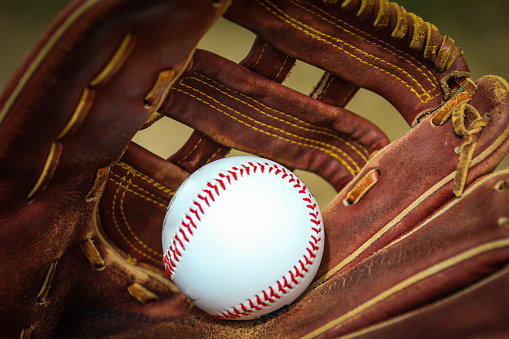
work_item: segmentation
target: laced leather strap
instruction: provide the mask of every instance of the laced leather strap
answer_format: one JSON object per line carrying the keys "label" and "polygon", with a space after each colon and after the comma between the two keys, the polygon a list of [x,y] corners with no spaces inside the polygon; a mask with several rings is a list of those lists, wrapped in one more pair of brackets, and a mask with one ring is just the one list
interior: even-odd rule
{"label": "laced leather strap", "polygon": [[463,141],[458,151],[459,157],[456,174],[453,186],[453,194],[457,197],[461,197],[464,189],[468,172],[475,148],[476,144],[479,139],[484,128],[489,120],[489,116],[482,117],[476,109],[468,103],[471,95],[457,95],[458,101],[465,100],[459,103],[443,115],[445,110],[439,110],[433,119],[433,123],[437,125],[443,125],[448,119],[452,117],[452,123],[455,134],[463,138]]}
{"label": "laced leather strap", "polygon": [[[452,122],[455,133],[459,136],[463,138],[463,142],[460,147],[459,152],[459,159],[455,179],[454,178],[453,192],[456,197],[460,197],[463,192],[468,172],[475,148],[476,144],[479,139],[484,128],[487,124],[489,120],[489,117],[482,117],[477,110],[469,104],[464,102],[456,106],[452,111]],[[465,119],[465,118],[469,121],[468,128]]]}

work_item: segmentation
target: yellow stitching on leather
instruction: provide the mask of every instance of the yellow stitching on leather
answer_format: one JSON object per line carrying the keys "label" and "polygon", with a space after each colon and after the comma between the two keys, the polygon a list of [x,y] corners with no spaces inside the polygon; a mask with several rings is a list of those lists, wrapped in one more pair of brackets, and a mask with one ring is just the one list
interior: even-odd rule
{"label": "yellow stitching on leather", "polygon": [[[256,110],[262,114],[289,125],[297,128],[312,132],[326,135],[342,142],[354,150],[362,159],[367,160],[366,156],[370,154],[365,147],[354,140],[346,140],[334,133],[335,131],[329,128],[313,125],[294,116],[266,105],[259,101],[240,92],[234,90],[221,84],[218,82],[199,73],[193,73],[216,85],[216,87],[205,81],[192,77],[188,77],[181,80],[180,85],[187,79],[193,79],[206,85],[248,106]],[[223,88],[226,90],[243,97],[269,110],[280,114],[285,117],[296,121],[306,126],[309,126],[309,130],[301,126],[293,124],[289,121],[281,119],[255,107],[246,102],[219,89],[219,87]],[[354,144],[360,148],[355,147],[353,144]],[[362,150],[365,154],[361,153]]]}
{"label": "yellow stitching on leather", "polygon": [[60,258],[57,258],[56,260],[51,263],[46,273],[43,283],[39,292],[37,296],[37,300],[40,305],[44,305],[50,289],[54,276],[58,262]]}
{"label": "yellow stitching on leather", "polygon": [[214,154],[213,153],[206,162],[205,164],[207,164],[220,152],[223,148],[223,146],[220,146]]}
{"label": "yellow stitching on leather", "polygon": [[170,195],[174,195],[174,191],[167,187],[159,183],[152,178],[140,172],[129,165],[123,162],[120,162],[116,165],[128,171],[130,171],[137,176],[145,180],[149,183],[150,183],[155,187]]}
{"label": "yellow stitching on leather", "polygon": [[[290,139],[265,131],[235,117],[222,110],[201,98],[198,97],[190,93],[177,88],[173,89],[187,95],[188,95],[200,101],[214,109],[239,122],[255,130],[283,140],[303,146],[315,148],[323,151],[342,163],[353,176],[360,170],[360,168],[357,163],[351,160],[356,169],[355,170],[344,160],[329,149],[334,150],[350,159],[351,159],[344,151],[336,147],[326,143],[312,139],[306,138],[300,136],[261,122],[254,119],[228,106],[198,90],[183,84],[181,85],[195,91],[211,100],[245,118],[265,127],[269,128],[298,139],[306,141],[312,143],[306,143],[297,141]],[[310,144],[314,143],[325,146],[326,148]]]}
{"label": "yellow stitching on leather", "polygon": [[[353,32],[353,30],[360,32],[357,28],[344,21],[343,21],[320,8],[310,3],[306,3],[309,7],[313,8],[316,12],[305,7],[301,4],[291,1],[295,5],[308,12],[326,21],[336,27],[354,36],[383,49],[397,57],[413,64],[428,81],[433,88],[428,93],[438,88],[436,80],[434,76],[428,68],[421,62],[412,56],[398,49],[378,38],[363,31],[360,31],[374,41],[370,41],[360,35]],[[404,13],[407,13],[405,9],[401,7]],[[333,21],[339,22],[342,26],[339,25]],[[322,15],[316,13],[321,11]],[[332,18],[328,20],[325,16]],[[351,30],[346,29],[346,27],[350,28]]]}
{"label": "yellow stitching on leather", "polygon": [[176,162],[176,164],[179,164],[186,160],[194,151],[198,146],[201,142],[203,138],[203,135],[202,135],[194,146],[183,158]]}
{"label": "yellow stitching on leather", "polygon": [[263,46],[262,50],[257,60],[253,66],[250,68],[255,68],[257,66],[261,59],[263,55],[268,44],[266,42]]}
{"label": "yellow stitching on leather", "polygon": [[135,44],[135,37],[133,33],[128,33],[123,39],[115,52],[103,69],[99,73],[89,84],[90,87],[94,87],[103,84],[109,80],[113,75],[117,73],[127,60],[133,49]]}
{"label": "yellow stitching on leather", "polygon": [[23,89],[54,46],[58,43],[61,38],[68,30],[79,18],[82,14],[101,0],[89,0],[84,2],[72,12],[68,16],[65,20],[56,30],[53,35],[51,35],[46,43],[39,51],[33,60],[28,66],[24,74],[20,78],[16,86],[0,111],[0,125]]}
{"label": "yellow stitching on leather", "polygon": [[[195,99],[200,101],[218,111],[246,126],[250,127],[254,130],[282,140],[288,142],[302,146],[313,148],[320,150],[329,155],[344,165],[350,173],[354,176],[356,173],[348,164],[345,160],[340,157],[330,150],[329,149],[318,146],[301,142],[283,137],[263,130],[247,123],[237,118],[200,98],[190,93],[174,87],[174,90],[178,91]],[[233,110],[236,113],[244,117],[244,115],[237,111]],[[253,120],[252,118],[245,116],[246,117],[251,120]],[[273,128],[272,126],[266,125],[268,127]],[[289,134],[282,130],[279,131]],[[230,110],[232,108],[226,107]],[[216,100],[212,98],[215,102]]]}
{"label": "yellow stitching on leather", "polygon": [[448,269],[463,262],[489,252],[504,248],[509,246],[509,238],[506,238],[486,243],[467,250],[423,270],[398,283],[343,315],[331,321],[302,337],[303,338],[313,338],[322,334],[334,328],[344,322],[366,311],[372,307],[394,295],[408,288]]}
{"label": "yellow stitching on leather", "polygon": [[[422,103],[426,103],[441,94],[437,93],[434,97],[430,96],[429,92],[425,91],[420,82],[419,82],[405,70],[378,57],[372,55],[342,40],[318,31],[313,28],[302,23],[293,18],[273,5],[277,11],[281,12],[281,14],[277,13],[263,4],[260,3],[260,0],[255,0],[258,2],[270,12],[284,21],[293,26],[297,29],[302,31],[304,34],[309,35],[317,40],[324,42],[342,51],[346,54],[362,63],[363,63],[373,68],[388,74],[398,80],[403,84],[420,99]],[[402,79],[398,76],[361,58],[350,52],[346,51],[343,47],[321,37],[320,35],[339,42],[360,53],[368,56],[395,69],[408,76],[424,93],[420,94],[407,82]],[[424,95],[428,99],[423,99]],[[291,20],[297,23],[289,22]]]}
{"label": "yellow stitching on leather", "polygon": [[[330,133],[331,130],[329,128],[317,126],[311,124],[285,112],[277,110],[268,106],[257,100],[243,93],[239,92],[221,84],[218,82],[202,74],[198,73],[193,73],[205,79],[206,81],[190,76],[183,79],[178,83],[183,84],[187,79],[191,79],[202,83],[228,96],[229,97],[249,106],[257,110],[261,113],[270,117],[276,120],[289,124],[294,127],[299,128],[303,128],[290,122],[273,116],[253,106],[242,100],[237,97],[227,93],[226,91],[229,91],[233,93],[241,96],[269,110],[273,111],[282,115],[287,118],[295,121],[309,127],[311,132],[316,132],[321,131]],[[225,91],[218,89],[222,87]],[[329,136],[333,136],[332,132]],[[212,83],[216,85],[217,86],[213,86]]]}
{"label": "yellow stitching on leather", "polygon": [[58,141],[52,142],[52,144],[44,166],[42,172],[39,177],[35,184],[32,188],[28,194],[27,199],[29,200],[33,199],[37,195],[46,188],[46,186],[53,175],[54,171],[58,164],[60,155],[61,155],[62,145]]}
{"label": "yellow stitching on leather", "polygon": [[134,277],[145,280],[146,278],[153,279],[172,292],[178,293],[179,291],[177,287],[173,284],[169,278],[150,269],[145,268],[142,266],[130,267],[134,266],[130,261],[130,255],[122,255],[117,246],[112,245],[105,235],[103,229],[100,225],[99,216],[95,212],[92,216],[92,226],[99,240],[102,244],[109,257],[113,258],[116,262],[120,263],[125,270]]}
{"label": "yellow stitching on leather", "polygon": [[279,76],[287,62],[288,58],[289,58],[288,55],[286,55],[282,65],[273,80],[276,81],[276,80]]}
{"label": "yellow stitching on leather", "polygon": [[[162,254],[159,260],[154,259],[153,257],[142,251],[135,246],[128,240],[126,236],[122,231],[116,217],[115,209],[117,198],[119,194],[121,188],[125,188],[123,184],[119,182],[119,184],[112,200],[111,214],[115,226],[118,232],[124,240],[132,249],[148,259],[158,264],[162,264]],[[125,196],[126,189],[125,189],[122,196]],[[124,175],[122,182],[126,180]],[[120,199],[123,200],[123,197]],[[114,180],[110,178],[110,180]],[[121,207],[122,209],[122,204]]]}
{"label": "yellow stitching on leather", "polygon": [[[156,197],[154,195],[147,191],[136,185],[131,183],[131,185],[137,189],[139,191],[135,191],[135,190],[123,185],[122,183],[110,177],[109,180],[116,184],[123,186],[126,190],[134,194],[139,196],[145,200],[155,204],[161,207],[166,208],[168,205],[169,201],[165,204],[165,199],[158,197]],[[146,193],[155,197],[156,198],[154,199],[147,196],[142,193],[138,192],[140,191]],[[116,174],[112,174],[112,176],[114,176],[120,179],[124,178]],[[160,200],[162,201],[157,201]]]}
{"label": "yellow stitching on leather", "polygon": [[358,87],[356,86],[352,86],[351,90],[349,92],[345,97],[341,103],[340,102],[340,107],[344,107],[349,101],[353,96],[353,94],[357,91]]}
{"label": "yellow stitching on leather", "polygon": [[132,184],[132,179],[129,179],[126,186],[121,198],[120,203],[120,210],[122,218],[129,232],[134,238],[143,248],[156,255],[160,255],[160,252],[155,250],[143,242],[143,240],[138,237],[130,225],[130,224],[125,214],[124,207],[125,203],[124,203],[127,191],[129,190],[129,186],[133,185]]}
{"label": "yellow stitching on leather", "polygon": [[[258,121],[251,117],[233,109],[225,104],[206,94],[190,86],[183,83],[184,80],[180,81],[179,85],[183,86],[196,92],[204,96],[222,106],[231,110],[235,112],[241,116],[257,123],[261,125],[275,130],[280,132],[294,137],[300,139],[320,144],[335,150],[346,157],[355,166],[358,171],[360,168],[356,162],[346,153],[342,150],[336,146],[320,141],[308,138],[303,137],[296,134],[291,133],[285,130],[277,128],[271,125]],[[264,115],[271,117],[276,120],[289,124],[294,127],[302,129],[308,131],[313,132],[317,131],[307,129],[301,126],[295,125],[285,120],[272,116],[265,112],[243,101],[236,97],[232,96],[225,92],[220,91],[219,89],[215,88],[211,85],[201,81],[209,86],[217,90],[226,95],[231,97],[240,102],[258,111]],[[347,141],[338,137],[336,138],[353,148]],[[201,80],[195,78],[191,78],[197,81]],[[209,106],[214,107],[213,104]]]}
{"label": "yellow stitching on leather", "polygon": [[78,104],[75,109],[73,114],[67,124],[62,130],[58,136],[57,135],[57,140],[64,138],[68,133],[84,120],[85,117],[88,113],[92,105],[94,97],[94,91],[86,87],[83,91]]}
{"label": "yellow stitching on leather", "polygon": [[[363,159],[367,161],[367,157],[368,151],[363,146],[352,140],[351,142],[348,141],[331,132],[330,129],[313,125],[301,120],[286,113],[275,109],[268,106],[242,93],[238,92],[220,84],[217,82],[199,73],[194,73],[211,82],[216,84],[218,87],[213,86],[212,84],[191,76],[183,79],[178,83],[181,85],[189,88],[195,91],[197,90],[189,86],[184,84],[184,81],[191,79],[200,82],[237,101],[244,104],[260,113],[273,119],[287,124],[293,127],[314,133],[323,134],[340,141],[352,149]],[[267,112],[260,109],[239,98],[219,89],[221,87],[225,89],[241,96],[267,109],[280,114],[288,118],[291,118],[311,128],[308,128],[294,124],[287,120],[282,119],[272,115]],[[360,150],[352,144],[359,146]],[[365,152],[365,154],[361,153],[361,150]]]}

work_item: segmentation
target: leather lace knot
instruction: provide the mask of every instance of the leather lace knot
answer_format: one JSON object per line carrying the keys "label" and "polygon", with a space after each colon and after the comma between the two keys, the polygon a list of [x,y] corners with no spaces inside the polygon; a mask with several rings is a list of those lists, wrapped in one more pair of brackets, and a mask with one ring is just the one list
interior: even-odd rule
{"label": "leather lace knot", "polygon": [[461,197],[465,188],[466,180],[473,156],[474,150],[484,128],[489,122],[489,116],[481,116],[475,107],[466,102],[462,102],[454,107],[446,116],[443,120],[444,123],[449,117],[452,117],[452,123],[455,134],[463,138],[463,141],[458,150],[459,158],[453,186],[453,194],[457,197]]}

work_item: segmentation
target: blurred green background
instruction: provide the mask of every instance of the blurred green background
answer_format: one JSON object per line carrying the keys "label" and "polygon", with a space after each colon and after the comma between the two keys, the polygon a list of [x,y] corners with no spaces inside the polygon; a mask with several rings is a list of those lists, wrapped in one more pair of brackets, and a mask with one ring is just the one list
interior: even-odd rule
{"label": "blurred green background", "polygon": [[[484,75],[493,74],[509,79],[509,22],[506,17],[509,12],[509,1],[505,0],[400,0],[399,4],[437,26],[441,34],[451,36],[465,53],[465,57],[472,72],[472,78],[476,79]],[[68,0],[0,0],[0,89],[4,86],[15,69],[59,10],[65,6]],[[407,131],[409,127],[390,104],[375,94],[361,90],[346,108],[371,120],[383,129],[392,141],[397,139]],[[246,30],[221,19],[205,36],[198,47],[212,51],[234,61],[239,61],[247,54],[254,39],[254,35]],[[140,132],[134,140],[161,156],[166,157],[174,153],[191,133],[190,129],[168,119],[163,119],[148,130]],[[301,92],[308,94],[321,76],[322,72],[314,67],[299,62],[285,84]],[[326,182],[314,175],[297,171],[298,175],[309,185],[322,208],[334,197],[335,192]],[[499,168],[509,167],[509,157],[506,158]]]}

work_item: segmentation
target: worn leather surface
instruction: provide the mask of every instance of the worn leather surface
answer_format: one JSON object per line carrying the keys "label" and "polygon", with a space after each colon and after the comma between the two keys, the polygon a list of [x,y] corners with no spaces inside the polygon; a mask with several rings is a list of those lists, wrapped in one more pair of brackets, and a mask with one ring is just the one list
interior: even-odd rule
{"label": "worn leather surface", "polygon": [[[0,98],[0,269],[3,277],[0,283],[0,335],[7,337],[293,337],[409,337],[426,334],[435,337],[497,337],[509,333],[503,314],[507,314],[507,265],[509,257],[509,171],[490,174],[509,151],[509,84],[496,75],[472,81],[460,49],[433,26],[395,3],[366,1],[211,1],[80,0],[71,2],[57,17],[12,78]],[[234,322],[215,320],[191,305],[162,270],[161,227],[167,205],[182,181],[204,164],[226,156],[233,147],[275,160],[288,167],[316,172],[332,184],[339,194],[323,212],[327,240],[320,269],[311,287],[296,303],[272,316],[252,321]],[[403,137],[392,144],[378,127],[344,108],[359,88],[375,91],[393,104],[412,127]],[[194,47],[202,36],[223,13],[226,18],[253,31],[258,36],[246,58],[238,64]],[[176,154],[164,160],[130,141],[137,131],[164,115],[193,127],[193,134]],[[281,85],[297,59],[321,68],[326,72],[309,97]]]}

